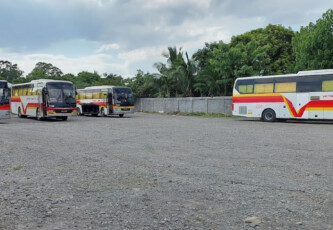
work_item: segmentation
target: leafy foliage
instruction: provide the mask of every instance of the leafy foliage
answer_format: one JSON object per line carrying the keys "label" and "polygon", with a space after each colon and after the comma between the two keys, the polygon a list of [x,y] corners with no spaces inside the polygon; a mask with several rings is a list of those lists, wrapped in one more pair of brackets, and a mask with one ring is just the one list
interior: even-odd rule
{"label": "leafy foliage", "polygon": [[307,26],[301,28],[299,32],[296,32],[295,36],[292,42],[296,57],[296,70],[326,69],[333,68],[333,10],[331,9],[322,15],[322,18],[317,20],[316,24],[311,23]]}
{"label": "leafy foliage", "polygon": [[0,80],[6,80],[10,82],[12,82],[21,77],[22,77],[23,73],[18,67],[17,64],[13,64],[9,61],[5,60],[0,60]]}

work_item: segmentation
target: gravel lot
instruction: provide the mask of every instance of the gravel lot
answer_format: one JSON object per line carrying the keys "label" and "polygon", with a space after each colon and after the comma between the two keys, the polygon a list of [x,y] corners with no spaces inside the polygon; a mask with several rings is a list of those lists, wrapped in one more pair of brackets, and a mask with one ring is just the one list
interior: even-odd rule
{"label": "gravel lot", "polygon": [[137,113],[123,118],[113,117],[73,117],[66,121],[39,121],[32,119],[0,120],[0,229],[164,229],[333,229],[333,122],[289,122],[265,123],[251,120],[228,118],[206,118]]}

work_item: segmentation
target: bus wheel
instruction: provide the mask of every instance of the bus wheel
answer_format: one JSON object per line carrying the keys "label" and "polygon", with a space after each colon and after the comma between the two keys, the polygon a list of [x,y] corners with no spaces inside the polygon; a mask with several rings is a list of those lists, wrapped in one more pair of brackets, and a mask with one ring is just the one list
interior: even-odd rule
{"label": "bus wheel", "polygon": [[105,112],[104,108],[101,108],[101,115],[103,116],[107,116]]}
{"label": "bus wheel", "polygon": [[62,118],[61,116],[61,120],[65,121],[69,118],[67,116],[63,116]]}
{"label": "bus wheel", "polygon": [[276,115],[274,111],[275,110],[270,109],[266,109],[266,111],[265,109],[262,115],[262,120],[266,122],[274,122],[276,119]]}
{"label": "bus wheel", "polygon": [[22,114],[20,106],[18,109],[18,116],[19,118],[23,118],[27,116],[23,115]]}
{"label": "bus wheel", "polygon": [[81,116],[82,115],[79,107],[76,108],[77,114],[79,116]]}
{"label": "bus wheel", "polygon": [[120,116],[121,118],[125,115],[123,114],[119,114],[119,118]]}
{"label": "bus wheel", "polygon": [[42,119],[41,111],[38,109],[36,111],[36,117],[38,121],[41,121]]}

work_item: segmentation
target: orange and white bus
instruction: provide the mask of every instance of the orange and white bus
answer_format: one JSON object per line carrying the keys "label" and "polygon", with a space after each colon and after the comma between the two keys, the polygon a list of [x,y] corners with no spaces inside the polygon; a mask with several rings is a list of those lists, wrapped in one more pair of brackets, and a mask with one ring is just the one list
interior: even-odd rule
{"label": "orange and white bus", "polygon": [[39,80],[34,80],[28,83],[18,84],[12,85],[11,110],[12,114],[17,114],[19,118],[30,116],[35,117],[39,120],[46,118],[50,118],[54,117],[63,120],[67,120],[68,116],[76,115],[76,101],[75,96],[76,94],[75,87],[72,82],[46,79],[41,79]]}
{"label": "orange and white bus", "polygon": [[131,88],[127,87],[115,86],[94,86],[92,87],[87,87],[84,89],[79,89],[77,97],[77,111],[78,115],[87,115],[89,114],[95,116],[99,114],[103,116],[112,115],[118,115],[122,117],[126,114],[134,113],[134,97]]}
{"label": "orange and white bus", "polygon": [[7,81],[1,80],[0,81],[0,119],[9,119],[10,117],[10,89],[9,85],[10,85]]}
{"label": "orange and white bus", "polygon": [[269,76],[261,76],[240,78],[236,79],[233,90],[232,107],[232,115],[259,118],[265,121],[271,122],[277,119],[287,120],[285,119],[316,119],[320,120],[329,119],[333,119],[333,69],[324,70],[302,71],[296,74]]}

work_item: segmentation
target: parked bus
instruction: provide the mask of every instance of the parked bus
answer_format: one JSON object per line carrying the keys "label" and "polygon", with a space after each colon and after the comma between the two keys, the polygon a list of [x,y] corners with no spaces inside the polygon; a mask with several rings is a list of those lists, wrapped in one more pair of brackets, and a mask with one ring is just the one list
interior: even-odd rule
{"label": "parked bus", "polygon": [[240,78],[236,79],[233,90],[232,111],[233,115],[249,117],[260,118],[264,121],[272,122],[278,119],[286,120],[287,119],[333,119],[333,68],[326,70],[302,71],[296,74],[269,76],[261,76]]}
{"label": "parked bus", "polygon": [[9,119],[10,117],[10,85],[7,81],[1,80],[0,81],[0,119]]}
{"label": "parked bus", "polygon": [[72,82],[66,81],[53,80],[47,79],[48,80],[41,79],[39,80],[34,80],[28,83],[18,84],[12,85],[11,110],[12,113],[17,114],[19,118],[30,116],[35,117],[39,120],[46,118],[50,118],[54,117],[58,119],[67,120],[68,116],[76,115],[76,102],[75,97],[76,93],[75,91],[75,87]]}
{"label": "parked bus", "polygon": [[87,87],[83,89],[78,90],[77,101],[77,111],[78,115],[91,115],[96,116],[99,114],[103,116],[112,115],[118,115],[123,118],[124,114],[134,113],[134,97],[131,88],[127,87],[115,86],[94,86],[92,87]]}

